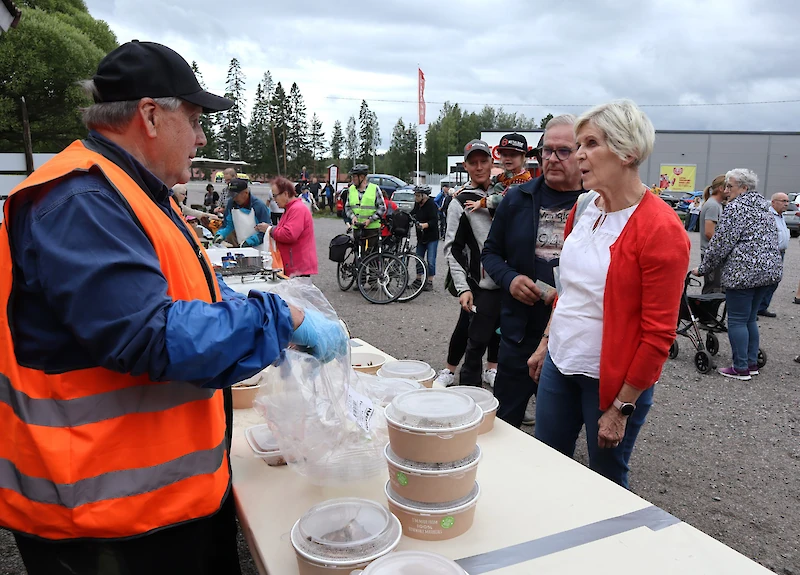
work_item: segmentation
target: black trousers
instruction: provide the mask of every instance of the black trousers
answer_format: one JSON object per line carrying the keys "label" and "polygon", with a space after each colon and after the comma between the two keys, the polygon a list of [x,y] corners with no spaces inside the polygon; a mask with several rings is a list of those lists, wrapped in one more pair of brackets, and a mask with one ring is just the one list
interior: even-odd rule
{"label": "black trousers", "polygon": [[[451,336],[448,348],[447,364],[457,366],[463,358],[467,347],[469,332],[470,318],[471,314],[461,309],[457,323]],[[491,363],[497,363],[500,340],[500,336],[495,330],[489,343],[487,350],[487,361]]]}
{"label": "black trousers", "polygon": [[494,394],[499,402],[497,417],[518,428],[522,425],[525,411],[529,400],[538,391],[538,385],[529,375],[527,361],[539,345],[542,333],[542,326],[536,327],[531,326],[520,344],[503,336],[500,343],[498,369],[495,381]]}
{"label": "black trousers", "polygon": [[499,325],[501,294],[501,290],[485,290],[476,287],[473,291],[473,303],[477,312],[469,314],[468,336],[464,359],[460,373],[460,385],[482,386],[482,358],[489,344]]}
{"label": "black trousers", "polygon": [[85,540],[61,542],[43,540],[15,534],[17,545],[29,575],[174,575],[180,573],[196,575],[241,575],[236,540],[235,508],[233,494],[229,493],[220,510],[213,516],[201,519],[136,538],[119,541]]}

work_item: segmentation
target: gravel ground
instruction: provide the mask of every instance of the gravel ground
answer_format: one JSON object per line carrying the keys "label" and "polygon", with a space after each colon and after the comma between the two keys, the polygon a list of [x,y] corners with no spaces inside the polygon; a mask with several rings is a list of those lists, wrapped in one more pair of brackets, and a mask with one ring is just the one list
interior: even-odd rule
{"label": "gravel ground", "polygon": [[[679,357],[666,363],[647,422],[640,435],[632,461],[631,488],[637,494],[779,574],[800,575],[800,472],[800,416],[796,407],[800,389],[800,366],[791,360],[800,352],[797,338],[800,308],[791,302],[800,277],[800,246],[794,238],[786,255],[784,278],[773,299],[772,310],[779,314],[777,319],[760,318],[762,346],[770,358],[767,366],[750,382],[734,382],[715,374],[701,375],[693,368],[691,343],[682,337]],[[435,292],[421,294],[414,302],[384,306],[371,305],[356,291],[341,292],[335,282],[335,264],[327,260],[328,240],[344,229],[340,219],[317,218],[315,224],[320,270],[315,282],[350,328],[353,336],[362,338],[397,357],[425,360],[437,369],[443,367],[449,336],[458,315],[458,302],[443,289],[444,265],[440,247]],[[0,575],[25,574],[11,536],[0,531]],[[257,573],[240,536],[240,554],[245,575]],[[730,347],[725,336],[720,339],[719,366],[730,362]],[[692,233],[692,266],[699,262],[698,234]],[[586,448],[579,445],[577,459],[586,464]]]}

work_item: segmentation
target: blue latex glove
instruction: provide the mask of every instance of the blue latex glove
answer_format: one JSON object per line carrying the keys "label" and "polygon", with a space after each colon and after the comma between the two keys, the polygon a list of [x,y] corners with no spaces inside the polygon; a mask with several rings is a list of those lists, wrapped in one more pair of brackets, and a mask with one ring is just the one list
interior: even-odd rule
{"label": "blue latex glove", "polygon": [[319,312],[312,309],[304,309],[305,316],[303,321],[294,332],[292,343],[310,348],[311,354],[321,362],[326,363],[347,353],[348,340],[345,331],[339,323],[328,319]]}

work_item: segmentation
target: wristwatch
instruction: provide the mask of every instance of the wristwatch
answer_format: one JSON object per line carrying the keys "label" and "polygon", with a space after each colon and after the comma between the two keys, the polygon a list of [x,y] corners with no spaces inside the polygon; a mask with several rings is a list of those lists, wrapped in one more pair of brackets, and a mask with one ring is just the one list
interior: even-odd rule
{"label": "wristwatch", "polygon": [[627,417],[633,414],[636,408],[635,404],[620,401],[618,398],[615,398],[613,402],[613,406],[623,415]]}

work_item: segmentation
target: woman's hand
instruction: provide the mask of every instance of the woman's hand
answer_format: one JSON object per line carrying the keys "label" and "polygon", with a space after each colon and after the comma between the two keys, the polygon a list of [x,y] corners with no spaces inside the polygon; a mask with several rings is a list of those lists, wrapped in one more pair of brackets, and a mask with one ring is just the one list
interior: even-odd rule
{"label": "woman's hand", "polygon": [[471,291],[464,291],[459,297],[459,301],[461,306],[464,311],[468,312],[468,313],[472,311],[473,303],[473,295]]}
{"label": "woman's hand", "polygon": [[254,227],[257,231],[262,233],[266,233],[267,231],[271,226],[270,224],[264,223],[259,223]]}
{"label": "woman's hand", "polygon": [[693,268],[690,273],[695,276],[700,277],[699,268]]}
{"label": "woman's hand", "polygon": [[603,413],[598,422],[598,446],[601,448],[616,448],[622,440],[624,436],[628,418],[622,414],[619,410],[612,406]]}
{"label": "woman's hand", "polygon": [[530,378],[537,382],[538,382],[541,374],[544,362],[548,349],[548,338],[542,338],[538,347],[530,357],[527,362]]}

